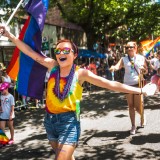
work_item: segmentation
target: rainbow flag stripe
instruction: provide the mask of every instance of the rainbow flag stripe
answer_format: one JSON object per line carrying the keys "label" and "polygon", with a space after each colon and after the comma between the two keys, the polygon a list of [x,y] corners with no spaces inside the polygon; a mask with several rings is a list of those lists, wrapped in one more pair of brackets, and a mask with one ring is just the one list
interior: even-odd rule
{"label": "rainbow flag stripe", "polygon": [[156,44],[155,43],[155,48],[160,47],[160,38]]}
{"label": "rainbow flag stripe", "polygon": [[147,57],[149,56],[152,49],[154,49],[160,45],[160,37],[159,37],[154,40],[150,40],[142,41],[141,43],[144,56]]}
{"label": "rainbow flag stripe", "polygon": [[4,145],[7,144],[8,144],[9,140],[8,138],[2,130],[0,128],[0,144]]}
{"label": "rainbow flag stripe", "polygon": [[[41,99],[43,95],[44,85],[44,81],[47,69],[26,55],[22,52],[16,47],[14,51],[13,56],[9,65],[7,69],[8,74],[12,79],[17,81],[16,88],[19,94],[34,98]],[[50,0],[29,0],[29,2],[25,5],[25,9],[29,14],[29,16],[25,23],[19,36],[19,39],[23,41],[27,44],[34,50],[40,54],[44,56],[42,52],[41,53],[42,39],[42,33],[44,26],[46,16],[48,8],[48,1]]]}

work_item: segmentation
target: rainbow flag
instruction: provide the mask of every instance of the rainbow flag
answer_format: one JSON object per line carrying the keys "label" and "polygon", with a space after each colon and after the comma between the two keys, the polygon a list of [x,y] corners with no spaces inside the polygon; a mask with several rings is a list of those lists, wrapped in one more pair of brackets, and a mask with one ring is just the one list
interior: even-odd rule
{"label": "rainbow flag", "polygon": [[160,37],[159,39],[155,45],[154,49],[155,48],[156,48],[160,47]]}
{"label": "rainbow flag", "polygon": [[0,144],[3,145],[4,145],[8,144],[9,140],[8,138],[2,130],[0,128]]}
{"label": "rainbow flag", "polygon": [[[13,54],[11,61],[7,69],[8,74],[12,79],[17,81],[16,86],[16,90],[17,90],[19,94],[38,99],[41,99],[43,95],[44,85],[44,81],[47,69],[23,53],[16,47]],[[44,56],[42,52],[41,53],[42,39],[42,33],[44,26],[46,15],[47,13],[49,0],[28,0],[30,1],[23,5],[25,9],[29,14],[29,16],[25,23],[19,36],[19,39],[23,41],[27,44],[34,50],[40,54]]]}
{"label": "rainbow flag", "polygon": [[142,50],[145,57],[148,57],[150,54],[151,50],[156,48],[156,46],[157,48],[159,44],[160,46],[160,37],[159,37],[154,40],[148,40],[140,42],[142,46]]}

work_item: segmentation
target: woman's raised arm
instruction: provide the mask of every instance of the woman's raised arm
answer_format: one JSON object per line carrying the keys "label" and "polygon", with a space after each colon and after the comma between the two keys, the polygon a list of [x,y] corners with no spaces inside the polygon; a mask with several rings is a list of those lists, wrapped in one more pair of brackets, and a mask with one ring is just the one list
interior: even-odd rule
{"label": "woman's raised arm", "polygon": [[47,57],[45,57],[36,52],[29,46],[22,41],[18,38],[13,35],[13,34],[8,31],[7,31],[5,27],[0,25],[0,33],[1,35],[9,38],[22,52],[30,57],[34,60],[41,64],[42,65],[48,68],[48,70],[51,70],[55,65],[56,67],[57,63],[54,59]]}

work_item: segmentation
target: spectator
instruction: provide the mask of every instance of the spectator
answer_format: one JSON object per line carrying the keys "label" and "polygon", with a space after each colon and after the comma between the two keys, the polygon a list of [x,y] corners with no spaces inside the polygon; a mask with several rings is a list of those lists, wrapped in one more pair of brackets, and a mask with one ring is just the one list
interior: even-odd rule
{"label": "spectator", "polygon": [[3,81],[2,72],[0,69],[0,85]]}
{"label": "spectator", "polygon": [[11,83],[11,79],[7,74],[6,69],[3,69],[2,74],[3,82],[8,82],[10,84]]}
{"label": "spectator", "polygon": [[[0,70],[0,85],[3,83],[2,70],[1,71],[2,67],[0,64],[1,69]],[[2,111],[2,107],[0,103],[0,114]],[[1,93],[0,91],[0,95],[1,97]]]}
{"label": "spectator", "polygon": [[115,64],[115,57],[112,51],[113,50],[109,50],[107,54],[106,52],[106,63],[107,61],[106,66],[106,73],[107,79],[112,80],[112,75],[110,70],[109,69],[111,66]]}
{"label": "spectator", "polygon": [[93,73],[97,75],[97,69],[96,65],[93,58],[92,60],[91,58],[91,61],[88,67],[89,70]]}
{"label": "spectator", "polygon": [[151,83],[156,84],[157,88],[157,92],[159,92],[160,90],[160,68],[158,68],[157,71],[157,73],[151,77]]}
{"label": "spectator", "polygon": [[149,95],[153,95],[157,93],[159,93],[160,89],[160,68],[158,68],[157,71],[157,73],[152,76],[150,80],[150,83],[146,84],[144,88],[147,88],[145,89],[150,91]]}
{"label": "spectator", "polygon": [[15,103],[13,95],[11,95],[8,91],[8,89],[10,85],[8,82],[3,82],[0,86],[0,90],[2,93],[1,98],[1,102],[2,112],[0,114],[0,127],[3,131],[4,132],[5,132],[5,128],[6,124],[6,122],[9,128],[11,137],[8,143],[11,144],[15,143],[14,142],[14,129],[13,122],[15,117],[14,110]]}
{"label": "spectator", "polygon": [[9,91],[13,96],[14,94],[14,87],[16,82],[11,80],[10,75],[9,77],[6,71],[6,69],[3,69],[2,78],[3,83],[4,82],[8,82],[10,84]]}
{"label": "spectator", "polygon": [[102,77],[106,77],[105,74],[105,63],[104,65],[103,60],[101,60],[100,64],[97,69],[98,75]]}
{"label": "spectator", "polygon": [[[157,67],[158,69],[159,67],[159,58],[157,57],[159,57],[157,53],[155,51],[154,56],[151,57],[150,63],[150,67],[152,70],[151,76],[152,75],[156,74]],[[160,53],[159,52],[159,54],[160,54]]]}

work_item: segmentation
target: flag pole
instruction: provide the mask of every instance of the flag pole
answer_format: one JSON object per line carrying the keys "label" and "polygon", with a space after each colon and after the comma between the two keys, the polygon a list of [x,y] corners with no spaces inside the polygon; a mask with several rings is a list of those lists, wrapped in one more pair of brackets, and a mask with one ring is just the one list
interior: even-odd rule
{"label": "flag pole", "polygon": [[[143,127],[144,121],[144,105],[143,94],[141,94],[140,97],[140,111],[141,123],[141,127]],[[142,90],[143,85],[144,87],[144,80],[142,71],[140,71],[139,80],[139,85],[141,86],[139,86],[141,89]]]}
{"label": "flag pole", "polygon": [[17,11],[24,0],[21,0],[18,4],[16,8],[15,8],[13,12],[6,23],[5,27],[6,26],[8,26],[8,25]]}
{"label": "flag pole", "polygon": [[[7,21],[5,25],[5,27],[8,26],[13,17],[19,8],[21,4],[22,4],[24,0],[21,0],[18,4],[16,8],[15,8],[13,12]],[[2,34],[1,32],[0,36],[0,38]]]}

